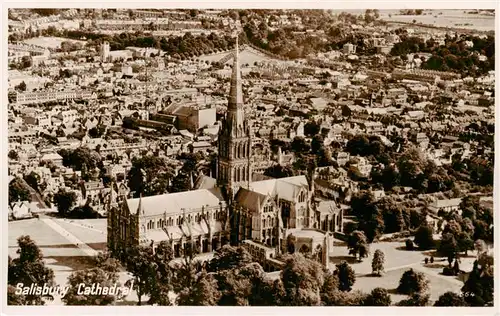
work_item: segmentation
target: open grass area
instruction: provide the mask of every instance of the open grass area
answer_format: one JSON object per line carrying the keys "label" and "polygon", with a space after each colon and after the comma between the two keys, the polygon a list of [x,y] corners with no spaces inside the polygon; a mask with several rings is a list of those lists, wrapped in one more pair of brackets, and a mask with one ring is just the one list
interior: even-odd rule
{"label": "open grass area", "polygon": [[99,251],[106,249],[106,219],[97,219],[75,220],[59,219],[55,219],[56,223],[65,229],[73,234],[74,236],[90,246],[92,248]]}
{"label": "open grass area", "polygon": [[57,256],[80,256],[84,255],[83,252],[65,238],[56,232],[42,221],[37,219],[26,219],[28,220],[13,221],[8,223],[8,239],[9,255],[13,257],[17,256],[16,252],[18,248],[17,243],[17,238],[23,235],[29,235],[36,243],[40,248],[44,256],[44,257]]}
{"label": "open grass area", "polygon": [[[399,284],[399,281],[404,272],[410,268],[400,268],[402,269],[393,270],[384,274],[380,277],[370,276],[357,277],[353,289],[356,290],[360,290],[364,292],[369,292],[375,288],[379,287],[387,289],[390,293],[393,303],[395,303],[408,298],[408,296],[396,293],[396,290]],[[439,297],[441,295],[448,291],[460,293],[461,286],[458,282],[453,282],[453,277],[447,277],[450,281],[433,275],[426,274],[426,275],[430,282],[429,294],[432,301],[436,301]]]}
{"label": "open grass area", "polygon": [[77,42],[83,44],[81,45],[85,45],[87,43],[85,41],[81,41],[63,38],[53,37],[35,37],[37,38],[33,38],[25,40],[24,39],[24,43],[32,45],[35,45],[51,49],[56,49],[61,47],[61,43],[66,41],[73,42]]}
{"label": "open grass area", "polygon": [[[248,48],[242,51],[241,51],[239,55],[239,59],[241,64],[247,64],[253,66],[255,62],[265,61],[272,60],[272,58],[265,55],[250,48]],[[230,50],[226,52],[207,55],[203,55],[198,57],[199,60],[213,62],[217,62],[229,54],[230,54],[234,51]],[[232,64],[232,59],[230,59],[226,64]]]}

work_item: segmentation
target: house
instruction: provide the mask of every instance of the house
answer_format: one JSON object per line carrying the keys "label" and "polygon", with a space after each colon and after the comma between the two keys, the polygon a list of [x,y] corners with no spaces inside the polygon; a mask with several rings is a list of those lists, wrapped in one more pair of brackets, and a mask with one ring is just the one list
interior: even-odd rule
{"label": "house", "polygon": [[459,206],[462,200],[461,198],[456,198],[454,199],[435,200],[434,202],[433,202],[428,206],[429,210],[435,214],[436,214],[441,210],[447,213],[454,211],[458,211],[461,213]]}
{"label": "house", "polygon": [[55,164],[53,165],[59,166],[63,166],[63,157],[56,153],[49,153],[44,155],[40,158],[41,163],[42,162],[51,162]]}
{"label": "house", "polygon": [[9,207],[9,219],[15,220],[22,219],[31,218],[34,216],[32,210],[32,206],[33,206],[30,202],[26,201],[18,201],[20,202],[15,202],[10,206]]}

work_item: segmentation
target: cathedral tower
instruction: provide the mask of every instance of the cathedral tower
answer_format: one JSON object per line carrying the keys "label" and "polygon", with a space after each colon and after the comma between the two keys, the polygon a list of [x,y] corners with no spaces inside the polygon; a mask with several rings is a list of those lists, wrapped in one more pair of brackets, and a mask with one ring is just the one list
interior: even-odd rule
{"label": "cathedral tower", "polygon": [[240,187],[249,187],[252,173],[251,162],[252,149],[250,127],[248,120],[246,120],[244,110],[242,84],[239,60],[239,56],[238,37],[236,37],[236,49],[234,53],[234,59],[230,84],[230,93],[228,99],[228,106],[226,114],[222,121],[222,125],[218,138],[218,155],[217,178],[217,185],[225,189],[228,198],[232,199]]}

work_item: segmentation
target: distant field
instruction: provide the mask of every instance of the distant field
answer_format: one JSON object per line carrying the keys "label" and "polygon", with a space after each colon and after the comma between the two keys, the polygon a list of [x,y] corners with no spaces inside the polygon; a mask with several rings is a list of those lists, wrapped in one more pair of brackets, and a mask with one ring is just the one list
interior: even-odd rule
{"label": "distant field", "polygon": [[53,37],[36,37],[38,38],[33,38],[25,40],[24,39],[24,43],[32,45],[35,45],[45,47],[51,49],[57,49],[61,47],[61,43],[65,41],[78,42],[84,45],[86,43],[85,41],[81,41],[63,38]]}
{"label": "distant field", "polygon": [[[251,67],[256,62],[272,60],[272,58],[265,55],[252,49],[246,49],[239,53],[239,57],[241,64],[249,64]],[[216,62],[220,60],[229,54],[230,54],[234,51],[230,50],[226,52],[200,56],[198,59],[203,61]],[[225,64],[232,63],[232,59],[231,59]]]}
{"label": "distant field", "polygon": [[[463,10],[429,10],[424,11],[425,15],[398,15],[397,12],[391,12],[391,18],[388,12],[381,12],[381,18],[386,21],[411,23],[416,19],[416,23],[420,23],[440,27],[451,27],[476,30],[481,31],[490,31],[495,29],[495,17],[475,14],[467,14],[463,13]],[[472,24],[470,25],[464,25],[466,24]]]}

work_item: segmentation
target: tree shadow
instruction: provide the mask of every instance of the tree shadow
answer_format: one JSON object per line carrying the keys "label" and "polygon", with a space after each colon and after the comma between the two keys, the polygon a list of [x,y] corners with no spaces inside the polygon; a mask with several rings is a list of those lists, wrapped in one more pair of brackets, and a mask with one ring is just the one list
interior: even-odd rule
{"label": "tree shadow", "polygon": [[350,264],[357,263],[359,263],[359,261],[355,258],[352,256],[337,256],[333,257],[330,257],[330,263],[334,263],[335,264],[340,263],[343,261],[345,261]]}
{"label": "tree shadow", "polygon": [[97,243],[86,243],[89,247],[97,251],[103,251],[107,249],[107,243],[105,242],[101,242]]}
{"label": "tree shadow", "polygon": [[447,262],[446,264],[440,263],[427,263],[429,264],[424,264],[425,267],[433,269],[442,268],[446,267],[447,266],[448,266]]}
{"label": "tree shadow", "polygon": [[[119,300],[121,301],[116,301],[114,304],[114,306],[138,306],[137,303],[137,301],[133,301]],[[141,306],[143,305],[147,305],[146,303],[142,302]]]}
{"label": "tree shadow", "polygon": [[395,249],[401,251],[407,251],[412,252],[419,251],[417,247],[416,249],[416,247],[411,250],[407,249],[406,246],[398,246],[400,247],[396,247]]}
{"label": "tree shadow", "polygon": [[362,275],[362,277],[375,278],[379,278],[383,277],[383,274],[380,275],[372,273],[367,273],[369,274]]}
{"label": "tree shadow", "polygon": [[426,250],[422,252],[423,255],[431,257],[439,257],[439,256],[436,250],[432,249],[433,250]]}
{"label": "tree shadow", "polygon": [[38,245],[39,248],[69,248],[73,249],[78,248],[75,244],[54,244],[52,245]]}
{"label": "tree shadow", "polygon": [[403,295],[397,291],[397,288],[392,288],[394,289],[387,289],[387,292],[390,294],[399,295]]}
{"label": "tree shadow", "polygon": [[47,256],[43,259],[51,259],[56,261],[49,264],[51,265],[64,267],[68,267],[74,270],[83,270],[89,268],[95,267],[95,262],[93,257],[89,256]]}

